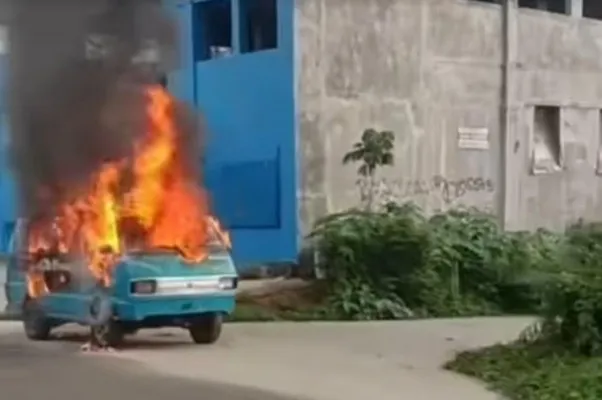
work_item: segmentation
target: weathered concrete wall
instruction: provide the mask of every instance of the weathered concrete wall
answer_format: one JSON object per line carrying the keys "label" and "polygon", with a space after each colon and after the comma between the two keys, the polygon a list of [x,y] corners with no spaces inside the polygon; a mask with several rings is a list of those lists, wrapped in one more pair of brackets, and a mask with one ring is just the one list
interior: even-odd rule
{"label": "weathered concrete wall", "polygon": [[[508,227],[513,228],[542,226],[558,229],[580,218],[595,220],[602,218],[602,177],[596,174],[600,144],[600,111],[602,104],[602,21],[598,21],[521,9],[516,12],[516,22],[511,33],[516,49],[516,65],[513,82],[513,109],[509,141],[510,146],[514,151],[509,151],[507,164],[508,178],[506,205]],[[533,145],[531,134],[533,130],[533,105],[555,105],[561,107],[561,120],[560,135],[563,160],[560,171],[541,175],[529,174],[530,153]]]}
{"label": "weathered concrete wall", "polygon": [[[511,133],[506,142],[502,134],[503,32],[503,13],[499,5],[459,0],[299,0],[297,4],[297,28],[299,136],[301,181],[300,192],[301,218],[306,228],[320,215],[352,206],[358,202],[355,167],[341,165],[341,159],[365,128],[387,129],[396,132],[396,165],[379,176],[381,199],[414,200],[429,211],[463,205],[479,207],[505,217],[508,228],[559,227],[579,216],[595,217],[602,206],[602,196],[598,202],[599,180],[595,173],[599,135],[599,109],[602,104],[602,74],[596,75],[602,61],[602,22],[515,8],[510,26],[516,59],[513,69]],[[563,170],[534,177],[530,173],[533,105],[562,105]],[[490,150],[465,150],[458,147],[458,128],[488,128]],[[503,172],[504,150],[508,174]]]}

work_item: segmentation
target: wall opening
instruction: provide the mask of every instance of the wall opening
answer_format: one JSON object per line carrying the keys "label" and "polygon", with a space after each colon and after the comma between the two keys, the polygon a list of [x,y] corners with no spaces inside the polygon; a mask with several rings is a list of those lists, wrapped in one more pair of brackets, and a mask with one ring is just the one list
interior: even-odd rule
{"label": "wall opening", "polygon": [[196,62],[201,61],[221,58],[232,55],[232,25],[231,0],[208,0],[205,1],[193,3],[193,24],[194,46],[194,58]]}
{"label": "wall opening", "polygon": [[278,48],[278,19],[277,0],[240,0],[240,44],[242,53],[247,53]]}
{"label": "wall opening", "polygon": [[566,14],[570,14],[570,0],[518,0],[518,6],[524,8],[528,8],[546,11],[555,13]]}
{"label": "wall opening", "polygon": [[583,0],[583,17],[595,19],[602,19],[602,0]]}
{"label": "wall opening", "polygon": [[562,166],[561,123],[560,124],[561,115],[561,111],[559,107],[553,106],[536,106],[534,110],[533,133],[532,172],[535,173],[549,173],[560,170]]}

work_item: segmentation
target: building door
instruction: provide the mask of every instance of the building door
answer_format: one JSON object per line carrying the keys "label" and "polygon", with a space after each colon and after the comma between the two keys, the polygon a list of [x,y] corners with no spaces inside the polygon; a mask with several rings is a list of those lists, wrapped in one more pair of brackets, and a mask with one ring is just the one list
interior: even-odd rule
{"label": "building door", "polygon": [[297,241],[295,118],[293,66],[293,2],[289,0],[202,0],[181,2],[172,6],[181,28],[183,53],[181,68],[169,77],[168,86],[173,93],[192,104],[201,112],[207,129],[203,138],[205,150],[203,163],[205,182],[211,196],[213,209],[232,234],[234,259],[242,266],[264,263],[294,261],[297,255]]}

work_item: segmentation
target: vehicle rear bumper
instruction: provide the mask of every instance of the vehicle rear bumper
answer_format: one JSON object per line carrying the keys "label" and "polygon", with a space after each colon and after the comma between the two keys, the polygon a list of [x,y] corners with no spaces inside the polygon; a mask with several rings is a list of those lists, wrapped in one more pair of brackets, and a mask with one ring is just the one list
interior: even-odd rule
{"label": "vehicle rear bumper", "polygon": [[205,313],[217,313],[230,314],[235,308],[235,293],[220,293],[216,294],[199,296],[164,296],[137,298],[133,298],[128,301],[121,302],[119,301],[115,302],[114,309],[117,317],[124,321],[141,322],[147,319],[161,317],[177,319]]}

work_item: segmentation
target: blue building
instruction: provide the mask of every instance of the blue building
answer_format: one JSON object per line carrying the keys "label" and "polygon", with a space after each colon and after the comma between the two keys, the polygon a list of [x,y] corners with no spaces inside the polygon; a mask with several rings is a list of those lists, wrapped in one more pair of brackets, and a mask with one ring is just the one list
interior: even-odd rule
{"label": "blue building", "polygon": [[204,115],[210,136],[206,140],[205,178],[216,212],[233,235],[233,256],[243,264],[292,261],[296,259],[298,250],[296,190],[297,184],[295,132],[293,6],[292,0],[201,0],[172,2],[167,3],[176,16],[181,29],[182,57],[180,68],[168,77],[168,86],[171,91],[197,108]]}
{"label": "blue building", "polygon": [[[168,0],[164,2],[178,22],[181,34],[181,64],[167,78],[167,86],[176,96],[192,105],[203,114],[209,135],[205,140],[206,147],[204,170],[205,182],[211,195],[214,210],[232,236],[234,256],[241,266],[272,262],[295,261],[298,250],[297,208],[296,203],[295,118],[293,75],[293,2],[289,0],[220,0],[176,1]],[[12,231],[16,215],[14,183],[7,165],[7,153],[0,160],[3,164],[0,168],[0,243],[5,247]],[[2,138],[7,137],[4,124]],[[0,71],[7,71],[3,64]]]}

